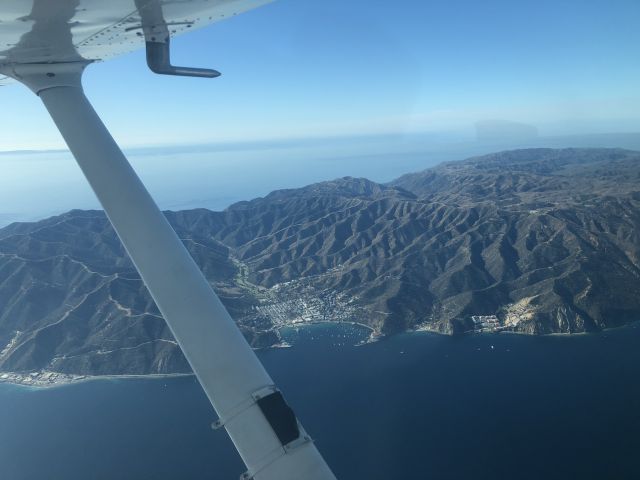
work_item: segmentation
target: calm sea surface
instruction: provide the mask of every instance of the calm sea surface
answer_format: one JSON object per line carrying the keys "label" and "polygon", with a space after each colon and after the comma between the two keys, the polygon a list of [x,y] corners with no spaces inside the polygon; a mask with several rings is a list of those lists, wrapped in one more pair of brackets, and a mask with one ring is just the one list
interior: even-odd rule
{"label": "calm sea surface", "polygon": [[[640,471],[640,325],[594,335],[539,338],[505,334],[452,338],[419,333],[402,335],[373,344],[354,346],[367,332],[355,326],[332,327],[318,325],[284,332],[295,347],[263,351],[259,354],[340,479],[639,479]],[[0,478],[9,480],[80,479],[237,479],[244,469],[225,433],[208,428],[215,415],[193,377],[165,379],[101,380],[42,390],[0,384]]]}

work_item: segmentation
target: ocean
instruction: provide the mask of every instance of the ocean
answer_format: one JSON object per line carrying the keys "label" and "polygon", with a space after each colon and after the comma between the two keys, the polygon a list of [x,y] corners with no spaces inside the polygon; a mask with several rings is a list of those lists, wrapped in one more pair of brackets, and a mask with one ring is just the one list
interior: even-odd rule
{"label": "ocean", "polygon": [[[313,183],[347,176],[364,177],[377,182],[388,182],[403,174],[423,170],[444,161],[456,160],[506,149],[530,147],[563,147],[567,146],[640,148],[640,134],[621,134],[562,137],[541,137],[526,143],[483,143],[473,140],[471,135],[457,136],[442,134],[400,134],[359,137],[324,138],[214,145],[193,145],[128,149],[126,155],[162,209],[179,210],[202,207],[214,210],[221,210],[238,201],[252,199],[278,189],[300,187]],[[0,227],[16,221],[34,221],[75,209],[99,209],[99,205],[71,155],[65,151],[46,151],[42,152],[0,152]]]}
{"label": "ocean", "polygon": [[[352,480],[427,479],[536,479],[640,479],[640,325],[595,334],[536,337],[503,333],[449,337],[426,333],[408,333],[357,347],[369,331],[357,326],[319,324],[283,332],[294,347],[259,351],[260,357],[339,478]],[[216,417],[195,379],[189,376],[146,379],[100,379],[42,390],[0,383],[0,478],[10,480],[141,479],[237,479],[244,469],[224,431],[212,431],[209,426]]]}

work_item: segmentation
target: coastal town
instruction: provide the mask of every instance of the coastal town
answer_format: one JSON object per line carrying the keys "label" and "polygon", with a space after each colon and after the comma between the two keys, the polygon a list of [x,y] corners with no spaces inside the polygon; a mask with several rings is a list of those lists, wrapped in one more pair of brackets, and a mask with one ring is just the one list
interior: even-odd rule
{"label": "coastal town", "polygon": [[0,373],[0,382],[12,383],[26,386],[43,387],[64,384],[87,379],[89,377],[85,375],[76,375],[45,371],[38,371],[40,372],[18,373],[12,372]]}
{"label": "coastal town", "polygon": [[[287,325],[330,321],[337,322],[347,321],[352,322],[357,318],[359,309],[354,304],[353,300],[348,300],[342,295],[332,290],[318,292],[303,285],[290,285],[295,282],[289,282],[289,284],[281,284],[271,288],[271,297],[261,299],[260,304],[255,308],[259,313],[268,317],[276,328]],[[294,295],[292,290],[296,290]]]}

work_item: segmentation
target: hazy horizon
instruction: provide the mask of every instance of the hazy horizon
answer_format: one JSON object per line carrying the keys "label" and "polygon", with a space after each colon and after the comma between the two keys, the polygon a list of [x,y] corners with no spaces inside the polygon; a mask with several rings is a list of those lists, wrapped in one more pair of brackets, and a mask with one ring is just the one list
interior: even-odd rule
{"label": "hazy horizon", "polygon": [[[215,80],[172,78],[150,73],[142,50],[88,67],[83,80],[87,95],[120,145],[128,147],[158,144],[228,142],[288,137],[456,132],[473,136],[475,122],[497,119],[536,125],[541,136],[620,131],[640,131],[640,69],[636,57],[640,36],[637,21],[640,12],[637,0],[593,0],[589,2],[543,0],[524,7],[508,0],[432,2],[406,0],[399,2],[279,0],[268,5],[172,40],[172,55],[179,64],[217,68],[223,75]],[[0,88],[0,103],[11,116],[0,134],[0,150],[63,148],[63,142],[37,96],[19,84]]]}
{"label": "hazy horizon", "polygon": [[[235,202],[263,196],[277,189],[301,187],[313,183],[346,176],[363,177],[383,184],[399,176],[434,166],[444,161],[461,160],[471,156],[518,148],[533,148],[596,147],[640,149],[640,133],[624,133],[531,138],[524,140],[504,138],[491,141],[445,135],[387,135],[352,137],[312,138],[284,141],[233,143],[202,145],[181,145],[126,149],[127,156],[163,210],[177,210],[200,208],[221,210]],[[50,151],[6,152],[0,153],[0,165],[4,173],[0,179],[0,227],[19,221],[35,221],[76,209],[101,209],[70,153],[65,150]]]}

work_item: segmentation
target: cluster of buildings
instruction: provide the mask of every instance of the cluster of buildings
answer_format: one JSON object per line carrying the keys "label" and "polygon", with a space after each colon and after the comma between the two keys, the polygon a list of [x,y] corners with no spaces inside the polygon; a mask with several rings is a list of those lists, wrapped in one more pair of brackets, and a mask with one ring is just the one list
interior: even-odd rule
{"label": "cluster of buildings", "polygon": [[305,288],[299,285],[287,285],[294,288],[282,288],[282,283],[279,288],[273,290],[273,298],[266,299],[256,308],[259,313],[269,318],[275,327],[294,324],[332,321],[337,322],[344,321],[353,322],[356,317],[357,309],[342,298],[342,296],[333,291],[324,291],[319,293],[312,288]]}
{"label": "cluster of buildings", "polygon": [[496,315],[475,315],[470,317],[473,323],[473,331],[477,333],[490,332],[496,332],[504,330],[508,328],[507,326],[503,326]]}
{"label": "cluster of buildings", "polygon": [[64,374],[64,373],[41,371],[42,372],[18,373],[10,372],[4,373],[0,373],[0,382],[5,382],[30,386],[50,386],[84,379],[86,376]]}

